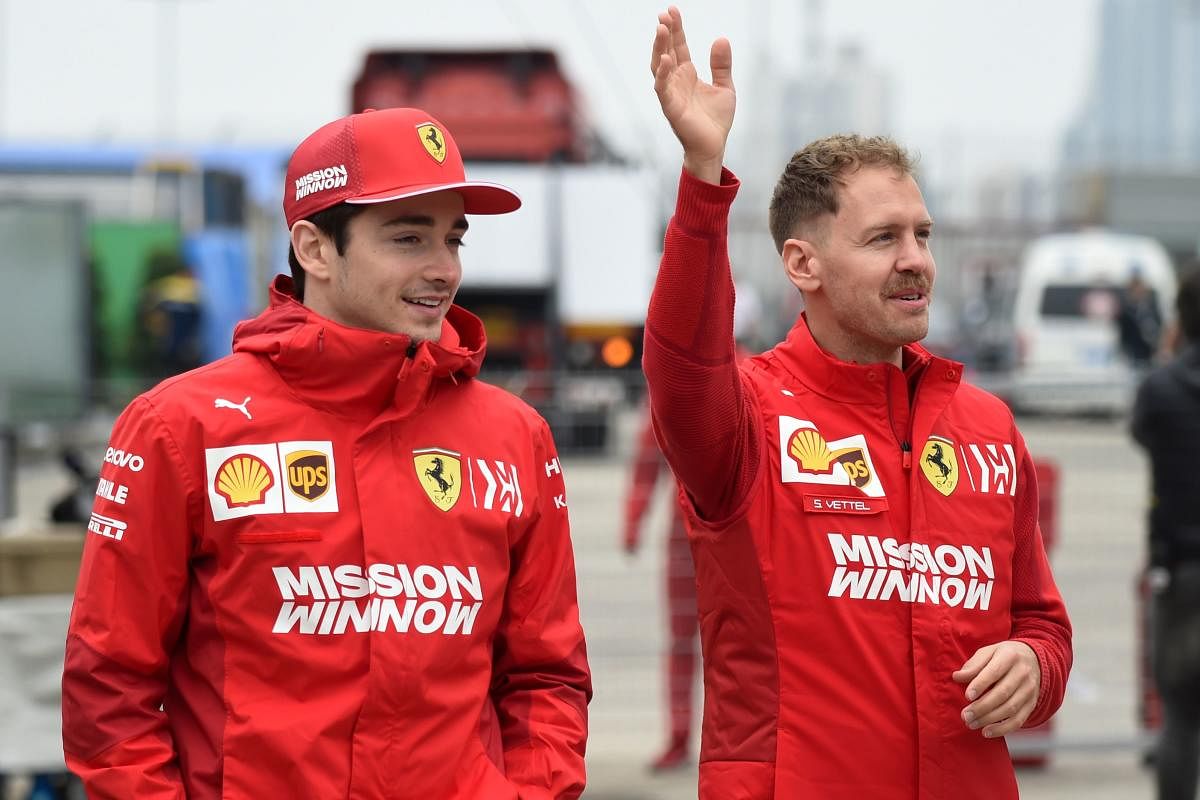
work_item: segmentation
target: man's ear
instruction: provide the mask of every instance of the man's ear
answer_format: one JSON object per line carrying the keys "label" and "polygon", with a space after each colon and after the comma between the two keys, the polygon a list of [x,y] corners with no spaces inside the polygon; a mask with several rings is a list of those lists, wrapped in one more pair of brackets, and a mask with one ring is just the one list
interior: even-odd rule
{"label": "man's ear", "polygon": [[312,280],[329,281],[332,275],[331,259],[336,250],[333,241],[309,220],[300,220],[293,225],[290,234],[292,248],[300,265]]}
{"label": "man's ear", "polygon": [[822,267],[818,251],[813,242],[801,239],[791,238],[784,242],[781,257],[788,278],[801,292],[810,293],[821,287],[821,271]]}

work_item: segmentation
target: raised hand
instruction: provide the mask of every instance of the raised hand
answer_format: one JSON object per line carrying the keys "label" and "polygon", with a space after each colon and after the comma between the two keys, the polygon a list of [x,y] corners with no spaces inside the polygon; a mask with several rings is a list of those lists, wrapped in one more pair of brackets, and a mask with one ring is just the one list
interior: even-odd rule
{"label": "raised hand", "polygon": [[660,14],[652,51],[651,70],[655,80],[654,87],[664,114],[684,149],[684,167],[697,178],[713,183],[719,183],[726,142],[734,117],[736,96],[732,80],[732,54],[728,39],[720,38],[713,43],[710,55],[711,84],[701,81],[691,60],[679,10],[673,6]]}

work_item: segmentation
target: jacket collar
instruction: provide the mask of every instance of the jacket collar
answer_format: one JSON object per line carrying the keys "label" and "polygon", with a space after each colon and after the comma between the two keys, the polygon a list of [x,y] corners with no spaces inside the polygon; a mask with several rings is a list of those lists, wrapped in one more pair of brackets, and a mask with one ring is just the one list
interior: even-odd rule
{"label": "jacket collar", "polygon": [[822,349],[812,337],[805,314],[801,314],[785,340],[773,349],[782,366],[800,383],[829,399],[844,403],[863,404],[886,402],[889,388],[897,389],[908,384],[911,389],[923,373],[933,369],[956,384],[962,373],[962,365],[933,355],[918,343],[903,347],[903,371],[890,363],[861,364],[842,361]]}
{"label": "jacket collar", "polygon": [[452,306],[444,322],[439,342],[421,341],[414,349],[408,336],[350,327],[334,322],[312,311],[294,297],[291,277],[279,275],[270,286],[269,306],[256,318],[242,322],[235,328],[233,351],[258,354],[268,360],[293,393],[306,402],[341,415],[374,417],[392,405],[412,406],[412,393],[425,394],[434,382],[471,378],[479,372],[487,344],[482,321],[459,306]]}

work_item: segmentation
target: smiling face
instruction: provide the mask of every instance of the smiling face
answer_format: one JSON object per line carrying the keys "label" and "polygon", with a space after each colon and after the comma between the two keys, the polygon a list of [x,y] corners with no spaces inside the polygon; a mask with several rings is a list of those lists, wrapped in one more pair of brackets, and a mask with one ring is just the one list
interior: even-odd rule
{"label": "smiling face", "polygon": [[928,314],[936,268],[928,245],[933,224],[913,176],[890,167],[862,167],[844,177],[838,191],[838,211],[810,222],[801,238],[788,239],[783,248],[783,258],[790,280],[805,293],[806,317],[815,340],[826,351],[843,360],[860,363],[901,362],[901,347],[924,338],[928,331]]}
{"label": "smiling face", "polygon": [[368,205],[349,222],[343,252],[339,253],[332,238],[306,221],[297,222],[292,231],[293,248],[307,274],[304,303],[322,316],[344,325],[410,336],[414,341],[439,340],[443,321],[461,281],[462,273],[459,251],[467,227],[462,196],[448,190],[427,195]]}

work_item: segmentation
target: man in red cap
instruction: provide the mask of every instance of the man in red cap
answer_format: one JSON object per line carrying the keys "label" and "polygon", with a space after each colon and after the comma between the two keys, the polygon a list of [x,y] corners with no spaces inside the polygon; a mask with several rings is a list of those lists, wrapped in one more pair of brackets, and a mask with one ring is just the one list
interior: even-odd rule
{"label": "man in red cap", "polygon": [[63,684],[63,723],[66,760],[93,798],[495,798],[576,798],[582,793],[590,677],[579,619],[562,471],[547,424],[519,399],[476,379],[486,346],[482,323],[452,301],[463,274],[459,256],[470,215],[516,211],[521,200],[506,187],[467,180],[457,146],[441,124],[417,109],[391,109],[346,116],[319,129],[300,144],[288,165],[283,209],[291,232],[291,276],[276,277],[267,310],[236,328],[232,355],[161,384],[133,401],[117,421],[103,464],[72,613]]}

